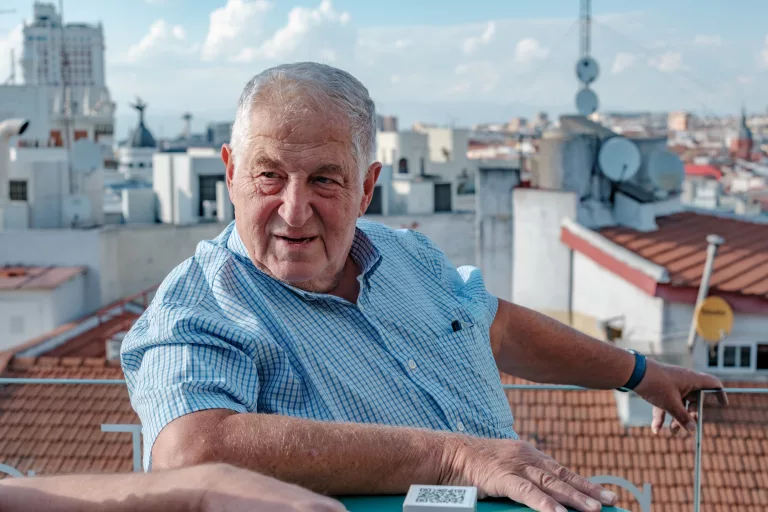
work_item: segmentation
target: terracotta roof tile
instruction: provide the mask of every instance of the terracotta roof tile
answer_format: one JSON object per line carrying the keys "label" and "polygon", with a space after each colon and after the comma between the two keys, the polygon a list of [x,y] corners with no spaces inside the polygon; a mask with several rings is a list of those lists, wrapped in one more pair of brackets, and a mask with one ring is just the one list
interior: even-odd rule
{"label": "terracotta roof tile", "polygon": [[[667,429],[655,437],[648,428],[622,427],[617,420],[613,391],[543,392],[524,390],[509,390],[507,395],[515,416],[515,429],[523,439],[536,439],[537,447],[584,476],[610,474],[624,478],[638,486],[649,482],[652,486],[653,509],[668,512],[691,510],[693,499],[694,437],[672,437]],[[768,412],[768,395],[730,395],[730,407],[722,408],[707,401],[702,449],[702,511],[733,510],[765,510],[768,506],[768,452],[767,423],[761,420],[763,414]],[[620,490],[621,506],[629,510],[637,510],[637,504],[628,492]],[[564,431],[546,432],[546,426],[565,422],[569,427]],[[506,384],[529,384],[524,381],[502,374],[502,382]],[[729,383],[727,387],[764,387],[757,383]]]}
{"label": "terracotta roof tile", "polygon": [[691,212],[683,212],[657,218],[658,229],[650,232],[641,232],[625,227],[609,227],[599,230],[600,234],[646,259],[666,268],[670,275],[670,283],[674,286],[698,288],[706,256],[706,236],[713,233],[723,237],[726,241],[718,250],[710,285],[710,293],[727,292],[768,298],[768,223],[753,222]]}

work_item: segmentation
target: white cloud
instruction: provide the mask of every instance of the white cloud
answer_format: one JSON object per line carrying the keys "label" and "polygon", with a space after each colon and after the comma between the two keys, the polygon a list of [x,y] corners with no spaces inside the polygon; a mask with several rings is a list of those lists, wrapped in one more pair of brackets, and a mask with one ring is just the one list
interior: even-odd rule
{"label": "white cloud", "polygon": [[487,24],[487,25],[482,35],[470,37],[464,40],[463,47],[464,54],[471,54],[481,46],[489,44],[493,39],[496,32],[496,23],[492,21]]}
{"label": "white cloud", "polygon": [[680,71],[687,69],[687,67],[683,62],[681,52],[673,52],[671,51],[648,59],[648,65],[662,72],[669,73]]}
{"label": "white cloud", "polygon": [[749,85],[753,83],[754,81],[754,77],[749,75],[740,75],[736,77],[737,84],[738,83],[742,85]]}
{"label": "white cloud", "polygon": [[514,52],[514,61],[520,64],[526,64],[545,59],[549,54],[549,49],[543,47],[539,41],[533,38],[526,38],[521,40],[516,44]]}
{"label": "white cloud", "polygon": [[211,12],[208,31],[205,41],[202,47],[202,60],[210,61],[220,57],[232,57],[236,58],[241,49],[252,45],[257,42],[257,38],[261,35],[262,17],[271,7],[271,3],[265,0],[228,0],[225,6]]}
{"label": "white cloud", "polygon": [[638,57],[634,54],[625,52],[620,52],[616,54],[612,67],[611,72],[613,74],[617,74],[621,73],[632,66],[635,62]]}
{"label": "white cloud", "polygon": [[698,46],[711,47],[718,47],[722,46],[722,37],[718,34],[710,34],[712,35],[704,34],[700,34],[695,36],[694,40],[694,44]]}
{"label": "white cloud", "polygon": [[187,43],[184,29],[179,25],[172,26],[164,20],[161,19],[154,22],[151,26],[147,34],[137,43],[129,47],[126,56],[127,61],[133,63],[164,55],[171,55],[176,56],[191,53],[195,47]]}
{"label": "white cloud", "polygon": [[22,25],[17,25],[4,37],[0,37],[0,83],[2,83],[10,76],[11,72],[10,60],[9,58],[11,49],[15,50],[15,58],[17,62],[16,69],[16,77],[17,83],[21,83],[22,74],[20,65],[18,63],[22,56],[22,49],[21,51],[23,36],[22,32],[23,28]]}
{"label": "white cloud", "polygon": [[339,58],[339,54],[351,52],[354,46],[356,35],[350,25],[351,16],[346,12],[339,13],[335,10],[330,0],[323,0],[317,8],[294,7],[289,13],[287,24],[275,32],[272,37],[263,42],[252,55],[274,60],[290,58],[319,58],[328,62],[336,62]]}

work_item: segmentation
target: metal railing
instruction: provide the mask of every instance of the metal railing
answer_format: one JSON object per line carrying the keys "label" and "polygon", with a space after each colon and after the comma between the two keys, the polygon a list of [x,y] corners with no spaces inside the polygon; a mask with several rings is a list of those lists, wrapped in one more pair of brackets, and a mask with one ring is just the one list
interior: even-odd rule
{"label": "metal railing", "polygon": [[[695,436],[693,507],[693,512],[699,512],[701,505],[703,427],[705,419],[705,395],[716,392],[707,390],[699,392],[698,413]],[[79,379],[57,378],[24,378],[2,377],[0,381],[0,388],[13,385],[98,385],[125,386],[125,379]],[[651,511],[651,485],[645,482],[642,489],[638,488],[632,482],[614,475],[598,475],[589,479],[597,483],[616,485],[625,489],[636,499],[644,512]],[[141,471],[141,426],[136,424],[106,424],[100,424],[100,431],[105,432],[132,433],[132,454],[134,471]],[[577,386],[521,384],[507,384],[503,385],[504,391],[563,391],[574,392],[594,390]],[[723,390],[729,395],[768,395],[768,387],[764,388],[727,388]],[[34,476],[37,472],[33,470],[28,471],[26,475],[0,460],[0,472],[13,477],[25,476]]]}

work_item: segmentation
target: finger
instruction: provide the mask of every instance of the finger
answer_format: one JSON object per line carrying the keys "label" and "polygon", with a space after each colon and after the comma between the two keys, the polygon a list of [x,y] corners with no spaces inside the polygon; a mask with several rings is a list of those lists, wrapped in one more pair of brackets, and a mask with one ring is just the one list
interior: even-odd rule
{"label": "finger", "polygon": [[728,400],[727,393],[721,389],[721,390],[714,393],[716,397],[719,404],[719,405],[723,406],[727,406],[728,404]]}
{"label": "finger", "polygon": [[502,492],[506,497],[523,504],[534,510],[541,512],[567,512],[566,508],[527,479],[513,475],[509,475],[504,480],[500,487]]}
{"label": "finger", "polygon": [[[566,485],[568,489],[575,491],[581,499],[581,502],[588,507],[593,507],[597,504],[596,510],[600,510],[599,504],[608,505],[614,505],[618,500],[617,496],[613,493],[571,471],[567,468],[553,461],[546,460],[541,462],[538,469],[552,476],[558,481]],[[587,503],[586,499],[594,500]],[[552,495],[560,501],[558,496]],[[571,506],[578,506],[578,503]],[[569,500],[568,504],[572,504]]]}
{"label": "finger", "polygon": [[602,509],[600,502],[580,492],[571,486],[559,479],[549,472],[534,466],[528,466],[524,471],[524,476],[532,482],[540,489],[551,496],[559,503],[581,510],[592,512],[596,512]]}
{"label": "finger", "polygon": [[678,401],[673,400],[666,411],[679,423],[678,427],[681,426],[689,431],[695,431],[695,424],[692,420],[690,415],[682,400]]}
{"label": "finger", "polygon": [[658,407],[654,407],[652,415],[653,417],[651,426],[653,434],[658,434],[662,427],[666,418],[666,414],[664,410]]}

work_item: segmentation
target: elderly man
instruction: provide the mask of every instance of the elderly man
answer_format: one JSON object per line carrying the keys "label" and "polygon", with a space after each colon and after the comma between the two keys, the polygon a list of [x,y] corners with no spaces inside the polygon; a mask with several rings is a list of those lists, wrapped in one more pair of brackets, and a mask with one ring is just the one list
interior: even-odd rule
{"label": "elderly man", "polygon": [[348,73],[321,64],[299,63],[268,69],[249,81],[239,101],[231,142],[220,151],[237,219],[214,240],[200,243],[195,255],[168,275],[151,305],[125,339],[122,357],[133,405],[143,422],[146,468],[170,468],[215,461],[247,467],[327,494],[401,493],[412,483],[475,485],[482,495],[506,496],[545,512],[564,511],[563,505],[594,512],[617,497],[566,469],[515,436],[510,408],[500,383],[498,370],[537,382],[571,384],[603,389],[630,387],[657,407],[653,430],[661,428],[666,410],[676,419],[673,428],[691,428],[692,416],[684,404],[695,390],[722,387],[714,377],[658,363],[591,338],[536,313],[489,295],[477,268],[452,266],[440,250],[421,234],[360,220],[371,200],[382,165],[374,160],[375,110],[366,88]]}

